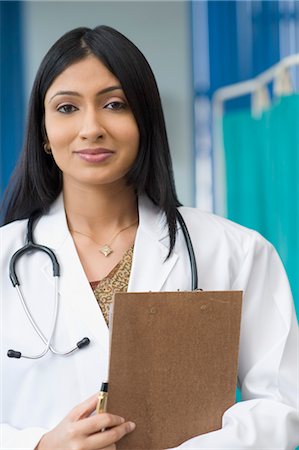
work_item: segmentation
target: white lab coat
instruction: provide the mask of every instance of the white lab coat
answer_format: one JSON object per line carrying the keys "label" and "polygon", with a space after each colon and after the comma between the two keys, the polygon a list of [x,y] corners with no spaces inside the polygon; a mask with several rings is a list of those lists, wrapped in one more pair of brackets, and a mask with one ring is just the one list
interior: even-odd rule
{"label": "white lab coat", "polygon": [[[196,437],[182,444],[179,448],[198,449],[294,449],[299,442],[298,387],[298,328],[288,282],[280,261],[273,247],[258,234],[217,216],[189,208],[180,208],[192,238],[198,266],[199,287],[205,290],[244,290],[238,377],[244,401],[236,404],[223,415],[223,429]],[[17,221],[1,228],[1,303],[2,323],[1,362],[2,388],[1,449],[33,449],[46,431],[53,428],[74,406],[98,391],[101,382],[107,378],[108,353],[108,329],[81,265],[67,225],[61,195],[47,214],[36,223],[34,235],[37,242],[54,249],[61,267],[59,316],[54,342],[58,350],[66,350],[87,335],[92,344],[68,357],[55,356],[50,352],[41,360],[9,359],[5,354],[10,348],[31,354],[38,352],[44,347],[25,315],[18,297],[9,280],[8,266],[11,255],[24,244],[27,221]],[[139,221],[128,291],[160,291],[189,290],[191,281],[188,256],[183,235],[179,232],[175,248],[170,258],[165,261],[168,250],[168,235],[164,217],[145,196],[139,199]],[[52,316],[54,292],[51,263],[43,253],[24,256],[16,266],[23,292],[34,317],[44,333],[48,333]]]}

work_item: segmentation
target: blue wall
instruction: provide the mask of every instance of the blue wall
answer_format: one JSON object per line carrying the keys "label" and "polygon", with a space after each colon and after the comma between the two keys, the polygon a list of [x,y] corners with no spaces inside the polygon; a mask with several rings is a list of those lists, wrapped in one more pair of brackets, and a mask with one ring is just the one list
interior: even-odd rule
{"label": "blue wall", "polygon": [[0,4],[1,28],[1,34],[0,38],[1,44],[1,112],[1,128],[0,167],[0,195],[2,195],[16,161],[22,145],[24,126],[24,91],[22,37],[22,2],[17,2],[9,1],[5,2],[1,1]]}
{"label": "blue wall", "polygon": [[[209,59],[209,71],[210,77],[208,87],[195,85],[195,95],[208,95],[211,99],[213,94],[218,88],[252,78],[276,63],[285,55],[281,55],[280,44],[280,25],[283,20],[290,28],[294,22],[299,21],[299,3],[294,5],[293,14],[283,11],[279,1],[214,1],[192,2],[192,15],[196,17],[201,11],[205,2],[207,8]],[[193,42],[195,65],[200,66],[202,51],[199,47],[197,36],[201,31],[193,22]],[[244,98],[235,101],[234,106],[238,107],[244,104]]]}

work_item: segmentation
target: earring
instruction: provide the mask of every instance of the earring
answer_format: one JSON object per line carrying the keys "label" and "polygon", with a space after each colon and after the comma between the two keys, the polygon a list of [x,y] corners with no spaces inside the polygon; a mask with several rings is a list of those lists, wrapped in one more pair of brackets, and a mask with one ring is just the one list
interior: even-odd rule
{"label": "earring", "polygon": [[43,147],[46,154],[50,155],[52,154],[51,149],[51,148],[48,143],[44,143]]}

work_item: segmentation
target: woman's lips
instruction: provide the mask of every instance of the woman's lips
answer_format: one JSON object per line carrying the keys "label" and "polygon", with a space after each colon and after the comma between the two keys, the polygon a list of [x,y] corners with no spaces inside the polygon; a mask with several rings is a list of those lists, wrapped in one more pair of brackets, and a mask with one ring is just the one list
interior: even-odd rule
{"label": "woman's lips", "polygon": [[85,149],[79,150],[74,152],[79,158],[87,162],[94,163],[102,162],[111,157],[114,153],[113,151],[107,149],[101,148],[97,148],[99,149]]}

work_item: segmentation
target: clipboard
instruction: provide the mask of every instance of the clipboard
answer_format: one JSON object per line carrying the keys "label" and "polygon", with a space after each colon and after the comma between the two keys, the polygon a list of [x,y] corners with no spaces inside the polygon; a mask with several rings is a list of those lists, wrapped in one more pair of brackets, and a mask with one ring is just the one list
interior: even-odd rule
{"label": "clipboard", "polygon": [[136,423],[136,429],[121,439],[116,446],[118,450],[160,450],[175,447],[195,436],[221,428],[222,414],[235,403],[242,296],[242,291],[205,291],[179,292],[116,293],[114,297],[110,347],[108,411]]}

